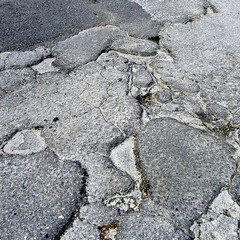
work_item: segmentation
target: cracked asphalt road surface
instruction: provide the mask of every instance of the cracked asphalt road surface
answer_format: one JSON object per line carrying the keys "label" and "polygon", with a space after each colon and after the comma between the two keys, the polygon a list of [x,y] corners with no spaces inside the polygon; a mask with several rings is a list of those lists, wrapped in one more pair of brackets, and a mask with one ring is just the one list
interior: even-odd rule
{"label": "cracked asphalt road surface", "polygon": [[179,0],[83,1],[19,1],[1,0],[0,5],[1,18],[0,76],[0,239],[7,240],[31,239],[90,240],[174,240],[201,240],[214,239],[239,240],[240,205],[240,129],[240,3],[233,0]]}
{"label": "cracked asphalt road surface", "polygon": [[[140,36],[150,37],[158,33],[158,26],[156,22],[151,19],[150,15],[143,10],[138,4],[124,0],[114,0],[116,1],[100,0],[95,1],[89,0],[53,0],[49,1],[39,0],[0,0],[0,51],[26,50],[40,44],[48,43],[49,44],[57,39],[63,39],[73,35],[82,30],[97,26],[103,26],[109,24],[120,26],[125,29],[131,29],[132,34]],[[140,31],[140,29],[145,29],[145,31]]]}

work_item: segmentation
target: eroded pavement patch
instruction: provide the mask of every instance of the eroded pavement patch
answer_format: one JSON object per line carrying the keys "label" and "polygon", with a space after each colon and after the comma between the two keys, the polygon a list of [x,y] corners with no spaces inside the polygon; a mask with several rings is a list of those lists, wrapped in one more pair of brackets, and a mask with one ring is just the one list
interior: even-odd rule
{"label": "eroded pavement patch", "polygon": [[[239,204],[239,159],[240,155],[239,136],[240,101],[239,76],[239,35],[240,21],[237,8],[232,0],[228,5],[223,1],[192,1],[187,10],[181,11],[186,1],[171,1],[170,6],[164,1],[139,1],[161,28],[159,34],[149,40],[133,36],[129,32],[112,25],[91,28],[65,40],[55,43],[52,48],[40,47],[32,51],[0,53],[0,128],[1,202],[1,239],[143,239],[238,239],[240,215]],[[169,16],[158,13],[154,7],[157,2],[169,12]]]}

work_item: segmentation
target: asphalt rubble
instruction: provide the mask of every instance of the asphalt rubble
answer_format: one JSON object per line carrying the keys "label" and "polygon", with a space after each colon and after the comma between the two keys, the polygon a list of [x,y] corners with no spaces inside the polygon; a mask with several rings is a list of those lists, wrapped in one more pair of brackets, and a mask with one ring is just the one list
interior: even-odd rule
{"label": "asphalt rubble", "polygon": [[0,147],[1,222],[0,233],[1,239],[35,239],[88,240],[99,239],[106,240],[193,239],[200,240],[215,239],[238,240],[240,235],[240,86],[240,4],[236,1],[215,0],[173,1],[169,4],[165,1],[158,5],[156,1],[136,0],[162,28],[156,36],[139,37],[118,26],[110,25],[95,27],[83,31],[50,47],[40,46],[34,50],[6,52],[0,53]]}

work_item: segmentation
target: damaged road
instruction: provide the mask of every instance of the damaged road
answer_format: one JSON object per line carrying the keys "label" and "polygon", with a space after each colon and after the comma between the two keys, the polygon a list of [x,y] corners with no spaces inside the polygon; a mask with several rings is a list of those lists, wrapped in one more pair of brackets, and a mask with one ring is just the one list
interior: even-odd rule
{"label": "damaged road", "polygon": [[[240,67],[240,25],[239,4],[232,0],[227,3],[223,0],[163,1],[158,0],[104,1],[87,1],[69,2],[69,8],[81,5],[81,9],[102,12],[102,21],[88,20],[81,26],[72,25],[76,15],[61,28],[47,25],[44,29],[56,29],[42,39],[29,38],[27,42],[20,38],[9,42],[4,31],[0,59],[0,184],[1,190],[0,203],[0,239],[59,239],[63,240],[94,239],[117,240],[168,239],[232,239],[239,239],[240,203],[239,183],[240,175],[240,89],[239,85]],[[0,1],[1,9],[17,7],[13,1]],[[130,6],[134,9],[132,16],[124,10]],[[71,33],[64,30],[70,26],[77,28]],[[30,30],[26,28],[27,34],[34,35]],[[28,13],[32,15],[32,4]],[[28,3],[24,0],[21,6]]]}

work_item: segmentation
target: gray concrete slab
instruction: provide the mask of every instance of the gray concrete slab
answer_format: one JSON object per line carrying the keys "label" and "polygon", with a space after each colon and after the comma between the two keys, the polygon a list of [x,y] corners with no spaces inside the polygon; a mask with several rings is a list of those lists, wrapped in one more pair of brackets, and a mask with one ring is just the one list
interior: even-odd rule
{"label": "gray concrete slab", "polygon": [[18,155],[8,156],[0,156],[0,166],[1,170],[0,179],[1,192],[0,201],[0,206],[1,210],[0,214],[1,222],[0,234],[2,240],[13,239],[52,239],[59,234],[61,230],[69,221],[83,202],[84,194],[82,194],[85,187],[83,183],[84,172],[80,165],[70,162],[60,162],[57,156],[51,150],[23,157]]}
{"label": "gray concrete slab", "polygon": [[235,168],[235,161],[230,156],[230,151],[229,146],[221,143],[209,135],[205,133],[170,119],[155,119],[150,122],[143,131],[139,133],[139,143],[140,159],[141,165],[144,170],[150,185],[149,192],[149,197],[155,202],[164,208],[168,209],[174,221],[175,226],[188,232],[188,228],[200,215],[204,213],[215,195],[219,192],[221,188],[228,184]]}

